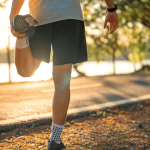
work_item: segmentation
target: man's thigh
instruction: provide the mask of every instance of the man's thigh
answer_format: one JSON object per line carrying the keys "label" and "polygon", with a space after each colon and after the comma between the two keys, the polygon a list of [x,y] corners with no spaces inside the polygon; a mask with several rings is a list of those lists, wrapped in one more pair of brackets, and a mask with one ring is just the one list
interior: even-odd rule
{"label": "man's thigh", "polygon": [[31,62],[33,62],[34,70],[35,71],[38,69],[41,63],[41,61],[33,57],[31,51],[30,46],[28,46],[24,48],[17,48],[16,46],[15,51],[15,62],[18,67],[21,66],[19,67],[24,67],[21,65],[29,66],[27,65],[32,66]]}
{"label": "man's thigh", "polygon": [[34,66],[34,70],[36,71],[39,67],[41,63],[41,61],[37,59],[33,58]]}

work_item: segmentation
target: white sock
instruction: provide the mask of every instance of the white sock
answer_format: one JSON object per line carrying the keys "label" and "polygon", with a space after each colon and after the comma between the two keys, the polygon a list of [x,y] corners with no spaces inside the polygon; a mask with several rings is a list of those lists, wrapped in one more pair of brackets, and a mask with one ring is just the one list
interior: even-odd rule
{"label": "white sock", "polygon": [[28,36],[27,36],[22,39],[16,39],[16,47],[20,49],[22,49],[28,46],[29,44]]}
{"label": "white sock", "polygon": [[52,132],[50,137],[50,141],[54,140],[57,144],[60,144],[61,142],[60,138],[64,125],[59,125],[52,122]]}

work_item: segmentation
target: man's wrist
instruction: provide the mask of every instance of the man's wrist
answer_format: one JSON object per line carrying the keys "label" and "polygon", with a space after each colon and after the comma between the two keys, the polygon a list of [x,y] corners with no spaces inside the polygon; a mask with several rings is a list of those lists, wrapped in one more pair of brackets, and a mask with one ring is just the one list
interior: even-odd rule
{"label": "man's wrist", "polygon": [[17,15],[11,15],[9,16],[10,24],[11,26],[12,21],[15,17]]}
{"label": "man's wrist", "polygon": [[108,6],[106,7],[110,9],[115,8],[115,4],[111,5]]}
{"label": "man's wrist", "polygon": [[107,12],[110,14],[113,14],[117,12],[115,11],[111,12]]}
{"label": "man's wrist", "polygon": [[109,12],[113,12],[117,10],[117,5],[115,4],[116,5],[112,8],[107,8],[108,13]]}
{"label": "man's wrist", "polygon": [[10,13],[9,19],[10,17],[10,19],[15,17],[15,16],[19,14],[14,13]]}

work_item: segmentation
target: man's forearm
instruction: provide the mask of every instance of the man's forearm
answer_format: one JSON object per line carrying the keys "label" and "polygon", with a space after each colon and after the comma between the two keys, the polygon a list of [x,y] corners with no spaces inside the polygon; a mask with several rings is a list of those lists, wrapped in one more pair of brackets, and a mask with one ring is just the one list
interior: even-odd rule
{"label": "man's forearm", "polygon": [[114,8],[115,7],[114,2],[114,0],[105,0],[106,4],[108,8]]}
{"label": "man's forearm", "polygon": [[[13,0],[11,10],[10,16],[8,17],[10,17],[10,21],[13,21],[12,20],[15,16],[19,14],[21,8],[25,0]],[[12,22],[10,22],[10,23],[11,23]]]}

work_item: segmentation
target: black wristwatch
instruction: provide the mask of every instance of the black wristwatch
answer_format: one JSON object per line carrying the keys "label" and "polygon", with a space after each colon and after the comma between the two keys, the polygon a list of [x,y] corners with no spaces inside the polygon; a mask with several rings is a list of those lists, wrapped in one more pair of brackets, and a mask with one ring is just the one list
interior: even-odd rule
{"label": "black wristwatch", "polygon": [[117,10],[117,5],[115,3],[115,8],[107,8],[108,12],[115,12],[113,11]]}

